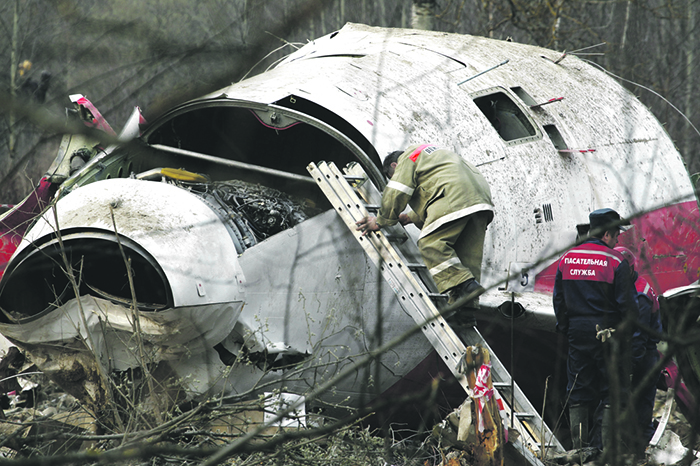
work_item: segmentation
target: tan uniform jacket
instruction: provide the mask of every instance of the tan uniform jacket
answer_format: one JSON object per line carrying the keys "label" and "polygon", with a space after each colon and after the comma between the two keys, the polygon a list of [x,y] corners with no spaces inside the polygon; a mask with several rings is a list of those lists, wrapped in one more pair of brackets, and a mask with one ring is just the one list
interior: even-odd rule
{"label": "tan uniform jacket", "polygon": [[410,218],[422,230],[420,236],[424,237],[450,221],[481,211],[489,211],[493,218],[493,207],[489,185],[476,167],[453,152],[430,145],[413,145],[398,157],[396,169],[382,196],[382,204],[377,217],[377,223],[381,228],[396,224],[400,213],[404,210],[407,204],[411,206]]}

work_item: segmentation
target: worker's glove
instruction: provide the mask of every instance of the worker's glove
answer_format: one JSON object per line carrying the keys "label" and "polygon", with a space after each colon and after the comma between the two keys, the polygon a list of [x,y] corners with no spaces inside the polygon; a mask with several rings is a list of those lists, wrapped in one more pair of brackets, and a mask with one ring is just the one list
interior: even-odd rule
{"label": "worker's glove", "polygon": [[604,343],[607,339],[611,338],[612,334],[616,331],[612,328],[601,329],[600,325],[596,324],[596,338]]}

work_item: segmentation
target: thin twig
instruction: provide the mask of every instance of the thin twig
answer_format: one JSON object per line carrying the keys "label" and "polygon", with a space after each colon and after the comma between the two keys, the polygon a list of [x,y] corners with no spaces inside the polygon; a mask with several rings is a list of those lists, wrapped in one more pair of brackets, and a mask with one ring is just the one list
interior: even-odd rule
{"label": "thin twig", "polygon": [[131,267],[131,257],[127,258],[126,254],[123,248],[117,228],[113,207],[110,203],[109,207],[113,228],[118,246],[125,265],[132,299],[131,314],[132,319],[131,324],[134,329],[134,333],[137,343],[141,364],[148,384],[150,395],[156,405],[156,409],[152,410],[159,425],[163,422],[160,403],[156,394],[152,376],[149,369],[149,362],[146,358],[145,349],[143,341],[137,300]]}
{"label": "thin twig", "polygon": [[[65,267],[65,272],[73,288],[79,310],[80,318],[84,328],[85,334],[90,346],[93,351],[97,350],[85,317],[85,312],[80,297],[79,287],[75,278],[72,266],[67,257],[65,247],[63,243],[60,228],[57,209],[54,204],[53,209],[53,213],[58,243],[61,254]],[[109,378],[105,372],[101,362],[95,356],[95,366],[108,398],[108,402],[111,406],[113,412],[113,416],[117,426],[123,430],[124,427],[113,399]]]}

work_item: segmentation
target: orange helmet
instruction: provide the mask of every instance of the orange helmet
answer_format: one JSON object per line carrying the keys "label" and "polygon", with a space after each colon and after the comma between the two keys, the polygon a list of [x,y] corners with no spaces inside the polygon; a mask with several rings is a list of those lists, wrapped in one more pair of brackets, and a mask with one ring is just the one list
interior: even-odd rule
{"label": "orange helmet", "polygon": [[636,262],[636,258],[634,254],[627,248],[622,246],[618,246],[614,248],[614,250],[620,253],[628,262],[631,268],[634,268]]}

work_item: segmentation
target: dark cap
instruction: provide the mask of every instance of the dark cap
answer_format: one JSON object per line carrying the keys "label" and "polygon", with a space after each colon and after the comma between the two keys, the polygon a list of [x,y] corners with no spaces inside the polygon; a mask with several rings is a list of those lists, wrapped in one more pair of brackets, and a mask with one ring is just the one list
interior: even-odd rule
{"label": "dark cap", "polygon": [[621,230],[626,230],[626,226],[630,225],[628,221],[621,219],[620,215],[614,210],[610,208],[603,208],[594,211],[589,214],[590,228],[591,232],[595,230],[602,231],[614,228],[611,224],[617,223],[617,227]]}

